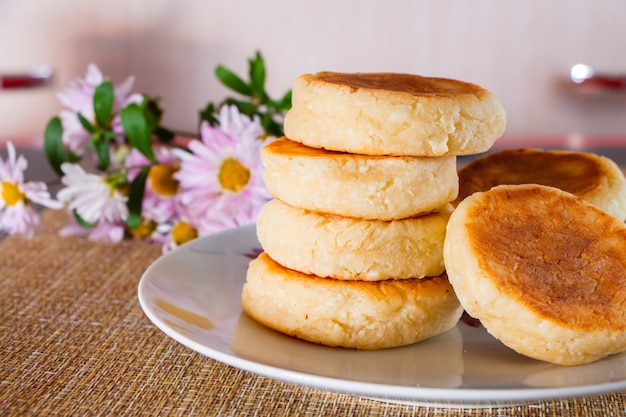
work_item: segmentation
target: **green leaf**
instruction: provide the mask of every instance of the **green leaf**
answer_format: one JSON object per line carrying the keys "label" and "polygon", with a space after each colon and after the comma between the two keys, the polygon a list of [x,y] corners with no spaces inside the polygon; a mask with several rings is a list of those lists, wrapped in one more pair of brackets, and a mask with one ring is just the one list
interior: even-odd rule
{"label": "green leaf", "polygon": [[221,65],[218,65],[215,70],[215,74],[218,79],[227,87],[243,95],[248,96],[252,96],[252,89],[250,85],[245,82],[238,76],[234,73],[228,69]]}
{"label": "green leaf", "polygon": [[81,157],[75,154],[71,151],[70,150],[66,150],[66,154],[65,158],[66,162],[75,163],[80,161],[81,159]]}
{"label": "green leaf", "polygon": [[147,178],[151,167],[149,166],[144,166],[130,185],[129,190],[129,197],[127,203],[129,214],[126,223],[130,229],[135,229],[141,225],[141,216],[143,200]]}
{"label": "green leaf", "polygon": [[80,112],[76,114],[79,121],[85,130],[92,134],[96,131],[95,127],[90,123],[88,119],[86,119]]}
{"label": "green leaf", "polygon": [[266,133],[276,136],[283,136],[282,122],[284,114],[292,107],[292,91],[288,90],[279,100],[272,100],[265,90],[266,74],[266,66],[262,55],[258,50],[253,57],[248,60],[248,69],[249,83],[238,76],[228,69],[221,65],[216,68],[215,73],[218,79],[230,89],[247,97],[242,100],[232,97],[227,97],[217,107],[210,102],[200,113],[200,122],[207,120],[213,126],[219,124],[216,115],[222,105],[235,105],[242,114],[252,117],[258,116],[262,118],[262,123]]}
{"label": "green leaf", "polygon": [[153,132],[159,125],[163,114],[163,111],[158,104],[158,100],[150,97],[145,97],[141,105],[142,110],[146,121],[146,125],[149,132]]}
{"label": "green leaf", "polygon": [[132,103],[121,110],[120,114],[121,118],[121,122],[127,137],[132,147],[136,148],[139,151],[151,161],[157,162],[153,153],[151,139],[151,134],[146,117],[140,106],[136,103]]}
{"label": "green leaf", "polygon": [[97,223],[90,223],[86,221],[78,214],[76,210],[72,210],[73,214],[76,221],[80,226],[86,229],[89,229],[95,227]]}
{"label": "green leaf", "polygon": [[215,115],[217,112],[216,108],[214,104],[210,102],[206,105],[204,109],[200,110],[199,115],[200,121],[200,125],[203,121],[207,121],[211,126],[216,126],[219,122]]}
{"label": "green leaf", "polygon": [[98,126],[103,128],[107,128],[110,120],[113,107],[114,97],[114,88],[111,82],[107,81],[103,81],[96,89],[94,95],[93,102],[95,115]]}
{"label": "green leaf", "polygon": [[168,143],[172,141],[173,140],[175,136],[174,132],[168,129],[161,126],[157,126],[154,130],[154,133],[160,141],[164,143]]}
{"label": "green leaf", "polygon": [[266,76],[265,65],[261,55],[258,51],[254,58],[249,61],[249,74],[251,82],[252,94],[255,97],[262,99],[266,99],[267,95],[265,92],[265,80]]}
{"label": "green leaf", "polygon": [[112,131],[103,131],[105,132],[101,132],[100,136],[108,141],[113,141],[117,136],[116,132]]}
{"label": "green leaf", "polygon": [[284,112],[284,111],[288,111],[292,106],[292,91],[290,88],[280,100],[280,104],[277,108]]}
{"label": "green leaf", "polygon": [[267,113],[261,115],[260,120],[265,132],[271,132],[272,130],[272,122],[273,122],[271,114]]}
{"label": "green leaf", "polygon": [[232,98],[227,98],[223,104],[228,105],[235,105],[239,110],[243,114],[250,116],[254,116],[257,112],[257,107],[253,104],[247,101],[239,100]]}
{"label": "green leaf", "polygon": [[261,116],[261,123],[263,127],[265,132],[272,135],[276,137],[280,137],[284,136],[283,128],[281,123],[276,122],[269,113],[266,113]]}
{"label": "green leaf", "polygon": [[110,150],[109,146],[107,142],[102,140],[94,140],[93,143],[98,159],[98,163],[97,168],[102,171],[106,171],[110,165]]}
{"label": "green leaf", "polygon": [[64,149],[62,137],[63,133],[62,123],[59,117],[54,117],[47,124],[44,135],[44,151],[50,165],[59,176],[63,175],[61,168],[61,164],[66,161],[66,154]]}

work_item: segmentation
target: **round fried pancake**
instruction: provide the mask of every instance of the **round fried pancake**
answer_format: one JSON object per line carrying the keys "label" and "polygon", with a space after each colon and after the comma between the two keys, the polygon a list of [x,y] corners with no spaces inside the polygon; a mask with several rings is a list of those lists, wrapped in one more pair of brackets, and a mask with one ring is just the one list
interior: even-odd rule
{"label": "round fried pancake", "polygon": [[571,365],[588,363],[612,354],[626,350],[626,255],[626,225],[581,198],[556,188],[539,185],[502,185],[485,192],[475,193],[459,204],[449,220],[444,247],[444,260],[449,278],[462,305],[470,315],[479,319],[489,332],[506,345],[524,355],[557,364]]}
{"label": "round fried pancake", "polygon": [[259,257],[250,263],[242,295],[242,303],[244,311],[259,322],[275,330],[310,342],[332,346],[370,350],[407,345],[434,336],[452,328],[461,316],[462,310],[445,274],[433,278],[406,280],[390,280],[374,282],[354,281],[345,281],[316,277],[285,268],[275,262],[263,252]]}
{"label": "round fried pancake", "polygon": [[284,123],[285,135],[291,139],[313,147],[371,155],[396,155],[431,156],[476,154],[488,150],[504,131],[506,124],[505,112],[498,98],[493,94],[480,86],[456,80],[395,73],[346,73],[323,72],[315,74],[303,74],[294,81],[292,92],[292,109],[287,113]]}
{"label": "round fried pancake", "polygon": [[390,220],[406,218],[429,212],[445,205],[456,198],[458,187],[456,159],[452,156],[434,158],[362,155],[330,151],[309,147],[285,138],[281,138],[266,145],[261,152],[261,159],[265,168],[264,177],[265,184],[271,194],[283,201],[295,207],[343,216],[367,219]]}
{"label": "round fried pancake", "polygon": [[257,221],[257,235],[262,247],[270,257],[285,267],[308,274],[345,280],[378,281],[388,279],[405,279],[439,275],[444,272],[443,255],[443,245],[446,225],[453,207],[449,204],[436,212],[421,216],[401,220],[387,221],[357,219],[326,214],[295,208],[275,199],[266,204]]}
{"label": "round fried pancake", "polygon": [[508,184],[512,185],[533,183],[555,187],[579,196],[621,220],[626,219],[626,180],[620,168],[611,159],[590,153],[561,150],[511,149],[492,153],[478,158],[459,170],[459,194],[455,204],[475,192],[488,190],[494,186]]}

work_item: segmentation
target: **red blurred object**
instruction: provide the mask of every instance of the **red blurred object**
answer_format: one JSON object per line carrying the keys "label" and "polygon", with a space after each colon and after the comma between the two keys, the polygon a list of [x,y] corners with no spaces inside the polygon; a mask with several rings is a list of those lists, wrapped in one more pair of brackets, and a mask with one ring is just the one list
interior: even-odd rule
{"label": "red blurred object", "polygon": [[616,74],[598,72],[595,68],[589,65],[579,63],[572,66],[570,70],[570,80],[580,88],[589,91],[599,91],[626,92],[626,73],[614,73]]}
{"label": "red blurred object", "polygon": [[46,85],[52,80],[53,74],[53,70],[47,66],[40,66],[42,67],[37,67],[23,73],[5,74],[0,73],[0,89],[16,89],[38,87]]}

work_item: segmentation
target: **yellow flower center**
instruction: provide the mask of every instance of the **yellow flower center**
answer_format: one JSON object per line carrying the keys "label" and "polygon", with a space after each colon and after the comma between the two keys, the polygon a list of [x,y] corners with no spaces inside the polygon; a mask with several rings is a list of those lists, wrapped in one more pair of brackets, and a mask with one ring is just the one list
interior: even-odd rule
{"label": "yellow flower center", "polygon": [[116,191],[124,196],[128,196],[130,192],[130,185],[125,176],[121,172],[117,171],[112,173],[108,176],[102,180],[109,188],[109,197],[113,197]]}
{"label": "yellow flower center", "polygon": [[238,161],[231,157],[224,159],[218,174],[218,179],[222,188],[229,191],[236,192],[240,191],[248,184],[250,177],[250,171]]}
{"label": "yellow flower center", "polygon": [[179,170],[178,166],[158,164],[151,167],[148,176],[150,182],[155,193],[162,196],[170,197],[176,195],[180,183],[172,176]]}
{"label": "yellow flower center", "polygon": [[152,220],[147,221],[143,221],[137,228],[129,230],[134,237],[141,238],[146,238],[152,235],[157,226],[156,222]]}
{"label": "yellow flower center", "polygon": [[2,192],[1,194],[2,198],[7,205],[12,206],[22,201],[26,201],[26,195],[22,192],[17,184],[7,181],[2,181]]}
{"label": "yellow flower center", "polygon": [[172,229],[172,237],[174,241],[177,245],[181,245],[198,237],[198,233],[196,229],[192,227],[186,222],[179,222],[174,225]]}

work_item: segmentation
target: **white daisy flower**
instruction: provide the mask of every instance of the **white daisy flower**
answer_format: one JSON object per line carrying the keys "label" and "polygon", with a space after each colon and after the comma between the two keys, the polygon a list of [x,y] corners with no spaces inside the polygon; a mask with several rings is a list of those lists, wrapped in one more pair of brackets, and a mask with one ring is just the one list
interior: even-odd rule
{"label": "white daisy flower", "polygon": [[17,156],[16,151],[12,143],[8,141],[7,146],[8,156],[6,162],[0,157],[0,231],[10,234],[20,234],[28,237],[32,236],[34,229],[40,225],[41,221],[39,213],[33,207],[33,203],[45,207],[56,209],[62,208],[62,203],[51,198],[45,182],[26,182],[24,178],[24,172],[27,168],[29,162],[21,155]]}
{"label": "white daisy flower", "polygon": [[60,179],[66,187],[60,190],[57,195],[58,200],[69,202],[69,208],[74,211],[87,223],[94,224],[103,221],[109,224],[117,224],[125,221],[128,216],[127,197],[121,193],[108,178],[87,172],[79,164],[63,163],[61,168],[65,175]]}

